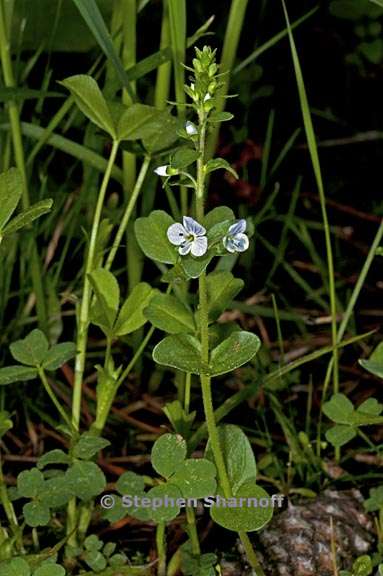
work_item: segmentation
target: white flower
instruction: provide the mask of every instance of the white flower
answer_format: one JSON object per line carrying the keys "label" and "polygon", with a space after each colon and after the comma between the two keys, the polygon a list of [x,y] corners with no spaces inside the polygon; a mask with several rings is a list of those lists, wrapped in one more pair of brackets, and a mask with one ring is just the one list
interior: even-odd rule
{"label": "white flower", "polygon": [[179,246],[179,254],[183,256],[190,253],[194,256],[198,257],[202,256],[206,253],[208,245],[206,234],[206,229],[197,222],[191,217],[183,216],[183,225],[179,223],[172,224],[167,231],[167,236],[170,242],[174,245]]}
{"label": "white flower", "polygon": [[212,98],[212,97],[208,92],[205,96],[203,101],[206,102]]}
{"label": "white flower", "polygon": [[185,125],[185,129],[188,135],[191,136],[198,134],[198,131],[196,125],[189,121],[187,121]]}
{"label": "white flower", "polygon": [[159,176],[167,176],[169,175],[168,172],[169,165],[163,165],[158,167],[153,171]]}
{"label": "white flower", "polygon": [[244,252],[249,246],[249,240],[248,236],[244,233],[246,230],[246,220],[242,219],[236,222],[230,226],[227,235],[223,239],[223,243],[225,247],[228,251],[232,253],[239,252]]}

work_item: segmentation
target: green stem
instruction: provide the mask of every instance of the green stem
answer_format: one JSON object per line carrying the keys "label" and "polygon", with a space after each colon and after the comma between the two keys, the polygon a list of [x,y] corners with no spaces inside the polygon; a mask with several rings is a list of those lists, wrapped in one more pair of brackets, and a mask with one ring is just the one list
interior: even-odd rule
{"label": "green stem", "polygon": [[[216,423],[213,405],[211,387],[211,377],[201,373],[200,377],[204,410],[209,439],[215,462],[217,469],[219,479],[225,498],[232,498],[232,490],[224,459],[223,453],[221,449],[218,430]],[[199,113],[199,124],[200,128],[199,137],[199,151],[200,155],[197,161],[197,175],[196,206],[197,220],[203,221],[204,215],[205,171],[205,156],[206,122],[205,114],[202,109]],[[208,305],[206,271],[199,276],[199,309],[202,365],[207,368],[209,364],[209,339],[208,316]],[[245,549],[248,560],[254,570],[258,576],[265,576],[256,556],[255,552],[246,532],[240,531],[238,533]]]}
{"label": "green stem", "polygon": [[[158,67],[155,89],[154,102],[155,107],[162,109],[166,107],[169,96],[171,72],[171,62],[166,62]],[[167,0],[163,0],[163,8],[161,32],[160,49],[164,49],[168,47],[170,43],[170,33],[169,18],[167,4]]]}
{"label": "green stem", "polygon": [[69,417],[66,413],[55,394],[52,388],[49,383],[43,368],[39,368],[38,373],[42,383],[47,393],[64,421],[69,427],[69,429],[72,429],[72,423]]}
{"label": "green stem", "polygon": [[166,525],[164,522],[160,522],[156,528],[156,542],[158,558],[158,563],[157,576],[166,576],[166,544],[165,535]]}
{"label": "green stem", "polygon": [[188,532],[191,544],[192,552],[194,556],[200,556],[201,552],[197,529],[196,524],[194,508],[190,507],[186,507],[186,515],[188,526]]}
{"label": "green stem", "polygon": [[18,523],[14,508],[12,502],[10,501],[8,493],[3,474],[2,465],[2,460],[0,455],[0,500],[3,506],[5,514],[8,520],[9,525],[21,551],[23,551],[22,536]]}
{"label": "green stem", "polygon": [[[30,202],[26,169],[25,162],[19,110],[17,103],[11,100],[8,104],[8,108],[14,152],[15,162],[21,176],[23,189],[22,196],[22,203],[24,210],[30,206]],[[31,261],[31,273],[33,288],[36,298],[36,307],[39,324],[43,331],[47,332],[47,314],[42,279],[41,267],[35,238],[31,237],[32,250]],[[0,0],[0,51],[3,73],[4,83],[7,88],[15,88],[16,84],[13,71],[11,57],[11,46],[8,38],[3,0]]]}
{"label": "green stem", "polygon": [[91,232],[85,269],[83,292],[80,308],[78,327],[77,348],[72,408],[72,419],[74,427],[78,430],[80,421],[82,389],[82,382],[85,364],[89,318],[89,311],[91,296],[91,287],[89,279],[89,275],[93,268],[93,264],[96,250],[97,238],[105,196],[111,173],[116,157],[119,145],[119,141],[115,140],[113,144],[109,160],[102,182],[96,205]]}
{"label": "green stem", "polygon": [[106,270],[110,270],[118,249],[120,245],[126,230],[135,206],[138,197],[141,191],[151,160],[150,156],[146,156],[143,163],[133,190],[129,200],[122,219],[114,240],[113,244],[106,261],[105,266]]}

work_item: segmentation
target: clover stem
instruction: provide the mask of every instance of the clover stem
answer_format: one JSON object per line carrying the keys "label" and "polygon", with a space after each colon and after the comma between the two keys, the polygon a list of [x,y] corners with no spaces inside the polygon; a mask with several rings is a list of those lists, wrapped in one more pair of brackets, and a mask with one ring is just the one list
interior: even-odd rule
{"label": "clover stem", "polygon": [[[227,471],[223,453],[220,445],[218,429],[216,423],[212,398],[211,385],[211,378],[206,374],[201,374],[200,377],[204,410],[210,443],[217,469],[219,479],[225,498],[229,498],[233,495],[229,477]],[[203,221],[204,215],[205,175],[206,114],[202,108],[199,112],[199,157],[197,161],[196,215],[199,222]],[[199,276],[199,310],[201,345],[201,353],[202,365],[206,368],[209,364],[209,340],[208,305],[206,271]],[[255,572],[257,576],[264,576],[264,573],[259,563],[254,550],[247,533],[243,531],[239,531],[238,533],[246,552],[248,560]]]}
{"label": "clover stem", "polygon": [[166,576],[166,545],[165,534],[166,526],[165,522],[160,522],[156,528],[156,542],[158,558],[158,565],[157,576]]}
{"label": "clover stem", "polygon": [[103,178],[98,197],[93,220],[85,268],[83,291],[79,315],[78,325],[77,348],[75,367],[74,387],[72,405],[72,418],[74,427],[78,430],[80,421],[82,390],[82,383],[85,364],[87,341],[89,318],[89,312],[91,297],[91,287],[89,277],[94,265],[97,243],[97,239],[106,192],[117,153],[119,145],[119,140],[114,140],[113,144],[105,173]]}
{"label": "clover stem", "polygon": [[68,425],[70,430],[74,429],[73,428],[72,422],[61,405],[58,399],[49,383],[43,368],[39,367],[38,370],[39,377],[47,393],[61,416],[66,424]]}
{"label": "clover stem", "polygon": [[125,233],[139,195],[142,189],[143,184],[152,158],[148,155],[145,157],[127,205],[110,251],[105,264],[105,269],[110,270],[116,254]]}
{"label": "clover stem", "polygon": [[21,552],[24,552],[24,550],[22,538],[22,534],[18,524],[17,517],[12,503],[9,497],[3,474],[2,465],[2,460],[0,454],[0,501],[4,509],[5,514],[8,520],[9,524],[18,546]]}

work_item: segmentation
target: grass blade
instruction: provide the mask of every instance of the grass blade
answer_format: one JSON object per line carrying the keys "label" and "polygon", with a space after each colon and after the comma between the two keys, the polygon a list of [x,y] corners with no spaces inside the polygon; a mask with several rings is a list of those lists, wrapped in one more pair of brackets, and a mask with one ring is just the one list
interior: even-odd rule
{"label": "grass blade", "polygon": [[317,144],[308,101],[305,85],[298,55],[293,34],[286,7],[285,0],[281,0],[286,21],[290,45],[300,102],[306,136],[310,155],[320,200],[326,248],[328,276],[331,318],[331,330],[333,346],[333,374],[334,392],[338,392],[339,386],[338,358],[337,341],[337,310],[333,254],[331,240],[331,236],[327,213],[326,200],[321,170]]}
{"label": "grass blade", "polygon": [[95,0],[73,0],[89,28],[93,34],[99,45],[107,57],[112,63],[122,84],[127,90],[133,101],[135,101],[135,95],[126,74],[121,60],[115,50],[114,45],[101,13]]}

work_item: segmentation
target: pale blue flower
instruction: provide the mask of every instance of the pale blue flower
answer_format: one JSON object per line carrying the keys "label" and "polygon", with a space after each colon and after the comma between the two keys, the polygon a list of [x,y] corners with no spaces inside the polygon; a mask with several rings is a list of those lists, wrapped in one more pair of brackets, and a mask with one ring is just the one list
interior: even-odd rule
{"label": "pale blue flower", "polygon": [[190,253],[194,256],[198,257],[202,256],[206,253],[208,245],[206,234],[206,229],[192,218],[184,215],[183,220],[183,224],[177,223],[171,225],[167,231],[167,237],[172,244],[178,246],[179,254],[183,256]]}
{"label": "pale blue flower", "polygon": [[185,128],[186,132],[189,136],[193,136],[198,134],[198,130],[195,124],[190,121],[187,121],[185,125]]}
{"label": "pale blue flower", "polygon": [[246,228],[246,220],[242,219],[236,222],[230,226],[227,235],[223,239],[223,243],[225,247],[228,251],[232,253],[239,252],[244,252],[249,246],[249,237],[245,234]]}

